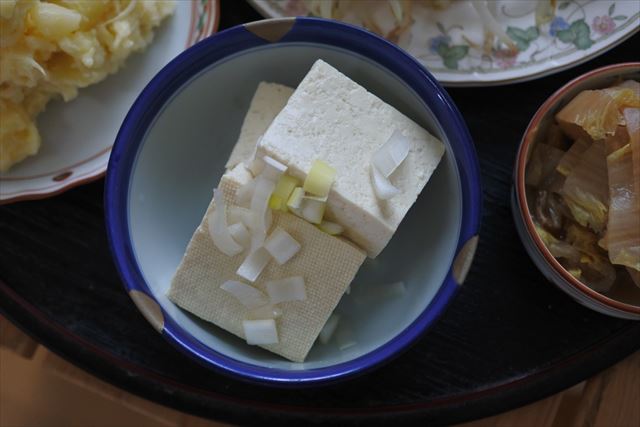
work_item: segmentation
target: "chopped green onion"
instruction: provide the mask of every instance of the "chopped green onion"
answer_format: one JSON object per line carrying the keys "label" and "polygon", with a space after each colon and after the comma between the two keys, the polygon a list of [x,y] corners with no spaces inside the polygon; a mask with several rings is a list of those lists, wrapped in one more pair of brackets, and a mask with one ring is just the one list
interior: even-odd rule
{"label": "chopped green onion", "polygon": [[303,187],[304,191],[319,197],[327,197],[336,176],[336,170],[321,160],[315,160],[312,165],[310,170],[304,182]]}

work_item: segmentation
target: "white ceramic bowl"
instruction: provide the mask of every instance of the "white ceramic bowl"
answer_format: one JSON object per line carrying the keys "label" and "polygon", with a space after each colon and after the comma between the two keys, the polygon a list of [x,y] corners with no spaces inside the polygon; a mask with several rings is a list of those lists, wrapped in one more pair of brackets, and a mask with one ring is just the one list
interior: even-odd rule
{"label": "white ceramic bowl", "polygon": [[555,114],[579,93],[585,90],[604,88],[612,85],[620,79],[631,79],[640,80],[640,63],[626,63],[607,66],[587,73],[571,81],[554,93],[537,111],[524,134],[515,165],[514,190],[512,194],[512,209],[518,232],[529,255],[545,277],[580,303],[599,312],[612,316],[630,319],[640,319],[640,289],[629,289],[623,292],[605,295],[593,290],[578,280],[565,269],[551,254],[536,232],[527,201],[525,182],[526,167],[534,145],[545,136],[549,125],[553,123]]}
{"label": "white ceramic bowl", "polygon": [[[114,256],[127,290],[150,322],[180,349],[205,364],[244,379],[283,384],[299,384],[324,382],[363,372],[403,350],[421,334],[443,310],[464,279],[475,251],[480,215],[479,174],[474,149],[460,116],[446,93],[420,65],[402,51],[371,33],[341,23],[307,18],[260,21],[224,31],[187,50],[158,74],[141,94],[125,120],[113,150],[106,181],[106,222]],[[441,138],[447,146],[446,155],[389,245],[377,259],[367,261],[354,280],[351,298],[344,298],[337,309],[343,314],[338,331],[350,329],[357,344],[343,352],[335,345],[314,345],[305,363],[293,363],[257,347],[249,346],[242,340],[190,314],[173,304],[166,296],[173,275],[219,181],[255,89],[261,80],[296,86],[318,58],[322,58]],[[405,281],[407,293],[361,305],[353,301],[394,281]]]}

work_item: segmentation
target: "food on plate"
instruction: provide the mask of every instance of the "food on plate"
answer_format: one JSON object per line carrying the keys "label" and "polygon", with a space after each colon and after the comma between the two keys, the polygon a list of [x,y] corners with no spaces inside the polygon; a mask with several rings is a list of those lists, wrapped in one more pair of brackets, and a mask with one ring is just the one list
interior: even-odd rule
{"label": "food on plate", "polygon": [[142,50],[152,41],[154,28],[173,12],[175,4],[172,0],[150,1],[146,0],[86,1],[53,0],[49,1],[15,0],[1,0],[0,8],[0,118],[2,125],[0,132],[0,171],[6,171],[13,165],[38,152],[41,139],[35,121],[51,99],[59,97],[68,102],[76,97],[79,89],[101,81],[110,74],[116,73],[131,53]]}
{"label": "food on plate", "polygon": [[[385,1],[367,0],[362,1],[344,0],[303,0],[309,11],[312,15],[329,19],[335,19],[353,23],[363,26],[391,40],[397,41],[401,34],[407,30],[412,21],[412,9],[417,2],[410,0],[389,0]],[[436,0],[432,2],[420,2],[416,7],[424,6],[430,8],[443,9],[447,7],[451,0]]]}
{"label": "food on plate", "polygon": [[[484,26],[485,36],[482,47],[486,53],[490,53],[497,41],[508,49],[516,52],[517,48],[514,42],[495,18],[497,5],[497,1],[479,0],[325,0],[302,0],[311,14],[320,17],[340,20],[362,26],[394,42],[398,42],[402,36],[406,34],[412,25],[415,14],[422,9],[429,11],[446,9],[455,2],[465,1],[469,3]],[[538,0],[535,11],[535,22],[537,27],[549,23],[555,17],[556,0]]]}
{"label": "food on plate", "polygon": [[554,116],[557,124],[552,125],[548,133],[534,145],[526,172],[527,195],[538,234],[553,256],[575,277],[596,291],[608,293],[614,287],[639,286],[640,258],[640,83],[629,80],[607,88],[580,92]]}
{"label": "food on plate", "polygon": [[[317,339],[325,344],[333,334],[340,316],[334,311],[367,256],[374,257],[380,253],[427,182],[444,154],[444,145],[414,122],[323,61],[318,60],[295,90],[271,83],[261,83],[255,93],[230,160],[201,223],[194,234],[173,279],[168,296],[178,306],[244,339],[293,361],[302,362]],[[350,338],[339,346],[345,350],[357,344]]]}

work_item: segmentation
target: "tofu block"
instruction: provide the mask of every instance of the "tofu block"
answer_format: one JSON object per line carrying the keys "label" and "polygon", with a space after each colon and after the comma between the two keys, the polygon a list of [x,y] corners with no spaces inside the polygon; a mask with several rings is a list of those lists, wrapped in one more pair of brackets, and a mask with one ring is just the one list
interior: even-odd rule
{"label": "tofu block", "polygon": [[252,99],[247,113],[243,122],[238,140],[225,167],[231,169],[238,164],[248,159],[253,155],[257,141],[262,136],[278,113],[283,109],[294,90],[286,86],[274,83],[260,82]]}
{"label": "tofu block", "polygon": [[[302,362],[305,358],[330,315],[345,292],[366,257],[365,253],[346,241],[324,233],[311,224],[289,213],[274,212],[272,229],[279,225],[301,244],[301,250],[282,266],[272,259],[257,280],[251,285],[266,293],[266,281],[301,275],[305,281],[307,300],[286,302],[277,305],[283,310],[282,316],[276,320],[279,338],[279,344],[261,345],[266,349],[295,362]],[[246,256],[246,252],[233,257],[226,256],[216,248],[209,234],[206,218],[215,208],[212,200],[201,223],[196,230],[173,279],[168,296],[178,306],[244,339],[242,321],[247,317],[247,310],[231,295],[219,288],[226,280],[238,280],[248,283],[234,273]],[[234,205],[236,189],[251,179],[251,174],[240,164],[222,177],[220,187],[229,206]]]}
{"label": "tofu block", "polygon": [[[315,159],[323,160],[338,171],[328,200],[327,218],[345,226],[344,235],[366,251],[370,257],[375,258],[388,243],[402,220],[426,184],[444,154],[444,145],[413,121],[323,61],[318,60],[297,88],[282,111],[277,116],[264,134],[258,147],[258,155],[270,156],[288,166],[288,174],[303,180]],[[388,139],[396,129],[412,141],[408,157],[390,177],[391,183],[401,190],[401,194],[387,201],[380,201],[376,198],[370,176],[370,161],[373,155]]]}

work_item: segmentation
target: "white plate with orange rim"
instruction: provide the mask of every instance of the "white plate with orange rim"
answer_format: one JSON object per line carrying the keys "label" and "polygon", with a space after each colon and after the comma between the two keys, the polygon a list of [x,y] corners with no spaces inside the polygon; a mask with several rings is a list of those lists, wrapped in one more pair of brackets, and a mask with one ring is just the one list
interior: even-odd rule
{"label": "white plate with orange rim", "polygon": [[207,37],[217,30],[219,19],[219,0],[176,1],[176,12],[155,31],[154,40],[144,52],[131,55],[121,70],[99,83],[80,90],[79,96],[68,104],[60,100],[51,101],[44,112],[38,116],[37,123],[42,139],[42,143],[39,153],[14,166],[11,170],[0,175],[0,204],[49,197],[60,193],[68,189],[101,178],[106,170],[112,146],[121,123],[136,97],[155,74],[165,65],[186,48]]}
{"label": "white plate with orange rim", "polygon": [[[441,10],[413,6],[411,15],[412,23],[396,40],[397,44],[417,59],[445,86],[483,86],[508,84],[539,78],[577,65],[601,54],[627,39],[640,29],[640,1],[633,0],[552,0],[556,5],[547,23],[538,27],[535,21],[536,0],[489,0],[487,3],[498,23],[512,41],[513,49],[506,49],[504,44],[494,43],[490,51],[483,50],[484,28],[478,13],[469,0],[452,0]],[[248,0],[264,17],[301,16],[315,16],[305,0]],[[393,14],[386,1],[369,2],[367,7],[363,0],[358,0],[358,6],[365,9],[367,14],[387,14],[382,20],[393,20]],[[345,21],[358,25],[362,24],[362,12],[353,12]]]}

